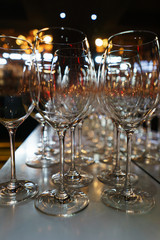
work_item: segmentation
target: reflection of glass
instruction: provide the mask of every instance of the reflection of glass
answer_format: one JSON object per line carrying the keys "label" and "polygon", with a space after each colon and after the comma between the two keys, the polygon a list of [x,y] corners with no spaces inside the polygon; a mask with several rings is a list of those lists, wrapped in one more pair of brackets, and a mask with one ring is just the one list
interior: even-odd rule
{"label": "reflection of glass", "polygon": [[89,150],[89,146],[86,146],[86,149],[82,143],[82,133],[83,121],[81,121],[78,125],[78,145],[77,150],[78,150],[76,155],[75,158],[76,165],[82,166],[86,166],[90,165],[94,163],[94,159]]}
{"label": "reflection of glass", "polygon": [[38,196],[35,202],[36,208],[46,214],[60,216],[67,216],[80,211],[86,207],[89,202],[88,198],[84,193],[66,189],[64,183],[64,139],[66,130],[77,122],[87,111],[91,101],[91,95],[89,87],[91,87],[90,68],[90,56],[82,49],[67,48],[56,51],[54,56],[51,67],[46,71],[50,73],[47,79],[44,73],[45,69],[44,66],[43,55],[41,55],[42,61],[37,64],[41,66],[39,69],[39,77],[40,81],[39,88],[39,94],[40,98],[35,100],[38,110],[46,121],[57,131],[59,137],[60,149],[60,181],[59,188],[50,191],[46,191]]}
{"label": "reflection of glass", "polygon": [[[121,125],[126,132],[127,136],[127,153],[126,176],[125,184],[123,190],[113,189],[105,190],[102,194],[102,199],[104,203],[114,208],[130,213],[144,213],[152,209],[155,203],[153,197],[148,193],[135,187],[133,188],[129,177],[131,157],[131,141],[132,135],[135,130],[140,124],[156,106],[158,104],[159,96],[159,44],[157,36],[153,33],[145,31],[130,31],[114,35],[109,40],[108,52],[106,52],[106,59],[103,70],[103,76],[102,81],[104,81],[105,88],[103,92],[103,100],[112,117]],[[154,70],[151,78],[148,78],[142,63],[145,61],[151,61]]]}
{"label": "reflection of glass", "polygon": [[0,67],[0,105],[0,123],[6,127],[9,132],[10,139],[11,159],[11,179],[9,182],[0,184],[0,205],[12,205],[30,198],[36,195],[38,191],[37,185],[30,181],[24,180],[17,180],[16,176],[15,159],[15,134],[17,129],[31,113],[33,109],[33,105],[31,101],[30,95],[29,80],[33,79],[35,74],[32,62],[32,56],[33,52],[32,47],[27,41],[19,39],[14,37],[8,36],[0,36],[0,60],[1,58]]}
{"label": "reflection of glass", "polygon": [[[146,131],[144,145],[138,146],[137,147],[137,151],[140,152],[140,146],[143,150],[143,151],[141,155],[137,157],[135,156],[135,158],[133,155],[133,160],[139,163],[145,164],[148,165],[160,164],[159,157],[159,155],[156,148],[152,143],[151,138],[152,133],[151,130],[151,121],[154,116],[155,110],[155,108],[150,114],[146,120]],[[136,155],[136,151],[135,151],[135,155]]]}
{"label": "reflection of glass", "polygon": [[59,160],[55,157],[57,157],[58,151],[54,150],[51,151],[48,142],[48,135],[46,131],[47,131],[47,124],[44,120],[40,113],[34,107],[34,109],[31,114],[32,117],[38,121],[41,125],[41,135],[40,142],[41,143],[37,144],[41,146],[39,147],[37,152],[35,152],[35,156],[27,159],[26,161],[26,165],[30,167],[39,168],[46,167],[50,167],[54,165],[55,164],[59,163]]}
{"label": "reflection of glass", "polygon": [[[88,166],[94,163],[94,161],[93,154],[91,154],[91,150],[89,149],[88,142],[86,144],[86,148],[84,149],[82,142],[82,130],[83,120],[79,122],[77,126],[78,130],[78,140],[76,145],[76,142],[75,137],[73,138],[74,154],[74,158],[75,166],[79,167]],[[70,163],[72,162],[71,157],[69,157],[65,159],[65,162],[69,164]],[[74,131],[76,132],[76,125]]]}
{"label": "reflection of glass", "polygon": [[[109,185],[119,187],[124,186],[125,182],[125,177],[126,175],[124,171],[122,171],[120,164],[120,127],[115,121],[116,134],[115,139],[116,137],[116,156],[114,156],[112,158],[114,166],[112,170],[108,170],[110,169],[100,171],[98,175],[97,176],[100,181]],[[138,178],[135,174],[129,173],[129,177],[131,182],[133,183],[137,181],[138,179]],[[115,157],[115,165],[114,163],[114,157]]]}

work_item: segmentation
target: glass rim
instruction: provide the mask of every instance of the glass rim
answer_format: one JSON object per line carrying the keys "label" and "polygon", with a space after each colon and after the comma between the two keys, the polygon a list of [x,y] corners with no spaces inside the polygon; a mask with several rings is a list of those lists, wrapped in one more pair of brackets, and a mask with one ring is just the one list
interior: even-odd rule
{"label": "glass rim", "polygon": [[60,27],[56,26],[58,27],[46,27],[39,30],[36,34],[36,39],[37,37],[39,41],[40,40],[45,43],[46,42],[44,41],[38,36],[39,34],[48,30],[54,29],[56,30],[60,29],[58,30],[69,30],[77,32],[83,35],[84,37],[85,38],[81,41],[73,42],[64,43],[58,42],[54,43],[53,41],[50,43],[46,43],[47,44],[55,44],[64,45],[69,44],[67,45],[72,44],[83,42],[86,40],[88,41],[87,36],[84,32],[78,29],[67,27]]}
{"label": "glass rim", "polygon": [[129,31],[124,31],[114,34],[108,38],[108,44],[114,37],[119,36],[126,34],[135,33],[133,32],[142,33],[146,33],[150,34],[154,36],[153,40],[140,44],[123,44],[113,43],[113,42],[111,43],[115,46],[118,46],[123,47],[121,46],[128,47],[137,46],[141,46],[146,45],[158,40],[158,36],[155,32],[147,30],[127,30]]}
{"label": "glass rim", "polygon": [[28,42],[26,43],[30,46],[27,48],[28,47],[24,48],[10,48],[8,49],[9,48],[0,47],[0,49],[3,49],[7,51],[13,51],[14,50],[19,51],[32,50],[33,52],[33,46],[28,40],[20,38],[14,36],[6,35],[0,35],[0,38],[3,38],[14,39],[15,41],[18,40],[25,42]]}

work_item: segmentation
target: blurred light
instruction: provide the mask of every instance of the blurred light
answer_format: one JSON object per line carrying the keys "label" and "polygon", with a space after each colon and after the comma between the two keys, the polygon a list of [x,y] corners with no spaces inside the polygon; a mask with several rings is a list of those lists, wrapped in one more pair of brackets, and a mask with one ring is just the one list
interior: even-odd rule
{"label": "blurred light", "polygon": [[38,29],[33,29],[32,32],[33,35],[35,36],[38,31]]}
{"label": "blurred light", "polygon": [[97,15],[96,14],[92,14],[91,16],[91,20],[95,21],[97,19]]}
{"label": "blurred light", "polygon": [[3,57],[5,58],[9,58],[9,53],[3,53]]}
{"label": "blurred light", "polygon": [[30,60],[31,56],[27,54],[22,54],[21,56],[23,60]]}
{"label": "blurred light", "polygon": [[119,50],[119,54],[121,54],[122,55],[124,51],[124,48],[121,47]]}
{"label": "blurred light", "polygon": [[60,18],[62,18],[62,19],[66,18],[66,13],[65,12],[61,12],[60,14]]}
{"label": "blurred light", "polygon": [[108,45],[108,39],[103,39],[103,46],[105,49]]}
{"label": "blurred light", "polygon": [[122,60],[121,56],[110,56],[106,59],[108,59],[107,62],[111,64],[120,63]]}
{"label": "blurred light", "polygon": [[11,53],[10,55],[10,59],[15,60],[20,60],[21,58],[21,54],[15,53]]}
{"label": "blurred light", "polygon": [[[18,38],[20,38],[16,40],[17,45],[20,45],[24,43],[23,39],[24,40],[26,40],[26,37],[22,35],[19,35]],[[21,41],[21,39],[22,39],[22,40]]]}
{"label": "blurred light", "polygon": [[54,56],[50,53],[44,53],[44,60],[47,61],[51,61],[53,57]]}
{"label": "blurred light", "polygon": [[103,40],[101,38],[97,38],[95,41],[96,46],[100,47],[101,46],[103,45]]}
{"label": "blurred light", "polygon": [[7,64],[7,60],[3,58],[0,58],[0,65],[4,65]]}
{"label": "blurred light", "polygon": [[121,63],[120,66],[120,70],[127,70],[128,68],[128,64],[124,63]]}
{"label": "blurred light", "polygon": [[48,35],[46,35],[46,37],[45,35],[43,39],[45,43],[51,43],[53,39],[52,36]]}
{"label": "blurred light", "polygon": [[100,64],[102,59],[102,56],[96,56],[95,58],[95,62],[98,64]]}

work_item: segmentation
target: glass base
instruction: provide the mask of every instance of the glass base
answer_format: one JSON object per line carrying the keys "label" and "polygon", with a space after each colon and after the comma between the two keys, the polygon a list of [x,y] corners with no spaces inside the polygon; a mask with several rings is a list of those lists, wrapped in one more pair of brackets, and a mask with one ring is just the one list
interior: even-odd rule
{"label": "glass base", "polygon": [[[83,171],[78,172],[75,170],[76,171],[72,171],[70,170],[69,172],[64,175],[64,185],[65,183],[68,187],[73,188],[80,188],[88,186],[93,180],[93,175],[90,174]],[[60,184],[60,173],[55,173],[57,174],[52,175],[52,180],[54,184]]]}
{"label": "glass base", "polygon": [[[102,182],[111,186],[121,187],[121,186],[123,187],[125,183],[125,179],[126,173],[121,170],[118,171],[120,172],[115,173],[111,170],[102,170],[97,176],[98,180]],[[133,184],[138,181],[138,176],[135,174],[130,173],[129,175],[130,181]]]}
{"label": "glass base", "polygon": [[43,144],[39,144],[38,148],[34,154],[39,156],[40,155],[44,154],[45,153],[48,157],[50,156],[54,156],[58,154],[59,154],[59,146],[55,143],[57,142],[54,142],[50,144],[46,144],[44,148],[44,145]]}
{"label": "glass base", "polygon": [[[16,183],[7,182],[5,183],[1,183],[0,186],[0,205],[13,205],[31,198],[35,196],[38,192],[38,185],[30,181],[22,180],[17,180]],[[15,188],[13,187],[14,185],[15,187]]]}
{"label": "glass base", "polygon": [[54,165],[59,163],[59,159],[58,158],[56,159],[53,158],[51,159],[48,158],[48,159],[44,157],[39,158],[35,157],[36,158],[27,159],[26,161],[26,165],[33,168],[48,168],[54,166]]}
{"label": "glass base", "polygon": [[153,208],[155,204],[155,200],[154,199],[149,193],[136,189],[134,189],[132,195],[127,197],[125,196],[123,191],[119,191],[115,189],[106,189],[108,190],[104,190],[102,194],[102,202],[106,205],[112,208],[131,214],[143,214],[148,212]]}
{"label": "glass base", "polygon": [[65,200],[62,203],[62,200],[59,200],[57,196],[58,195],[58,191],[56,190],[50,190],[52,191],[47,191],[41,194],[36,198],[35,203],[35,207],[43,213],[48,214],[46,215],[51,215],[55,216],[64,217],[72,216],[72,215],[81,211],[88,206],[89,202],[89,200],[87,196],[82,192],[74,192],[76,191],[69,192]]}

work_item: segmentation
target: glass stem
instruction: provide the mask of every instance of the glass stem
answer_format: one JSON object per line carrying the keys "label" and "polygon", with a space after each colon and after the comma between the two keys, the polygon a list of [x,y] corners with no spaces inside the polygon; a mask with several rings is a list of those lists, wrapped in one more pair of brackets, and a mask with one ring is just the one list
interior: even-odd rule
{"label": "glass stem", "polygon": [[11,178],[10,182],[8,186],[9,189],[15,189],[17,184],[16,183],[17,179],[16,181],[16,175],[15,160],[15,140],[16,128],[12,128],[14,129],[9,129],[10,144],[11,160]]}
{"label": "glass stem", "polygon": [[59,137],[60,151],[60,193],[61,193],[65,192],[64,187],[64,139],[66,131],[64,130],[60,131],[57,131]]}
{"label": "glass stem", "polygon": [[81,157],[82,143],[82,131],[83,121],[81,121],[78,125],[78,153],[79,159]]}
{"label": "glass stem", "polygon": [[72,126],[70,130],[71,130],[71,169],[72,171],[75,170],[75,153],[76,149],[75,140],[75,126]]}
{"label": "glass stem", "polygon": [[146,122],[146,139],[145,146],[146,152],[148,150],[150,141],[149,142],[151,130],[151,121],[149,118]]}
{"label": "glass stem", "polygon": [[71,134],[71,168],[70,168],[68,173],[67,174],[67,180],[73,182],[71,181],[76,181],[74,180],[79,181],[80,179],[80,174],[76,168],[75,163],[76,146],[75,139],[75,126],[73,126],[70,128]]}
{"label": "glass stem", "polygon": [[120,170],[120,130],[119,125],[115,123],[116,129],[116,164],[114,170],[115,173],[118,173]]}
{"label": "glass stem", "polygon": [[45,123],[42,123],[41,126],[41,137],[42,151],[42,155],[43,155],[45,151],[44,142],[44,137],[45,127]]}
{"label": "glass stem", "polygon": [[114,121],[113,128],[114,128],[113,131],[113,144],[114,152],[117,146],[117,127]]}
{"label": "glass stem", "polygon": [[134,133],[130,132],[127,132],[127,155],[126,170],[126,176],[124,188],[124,196],[126,197],[130,197],[133,193],[133,191],[131,185],[129,174],[130,174],[131,164],[131,148],[132,134]]}
{"label": "glass stem", "polygon": [[64,181],[64,139],[66,131],[67,130],[58,130],[57,132],[59,137],[60,153],[60,184],[58,192],[56,193],[54,197],[59,201],[59,203],[63,204],[67,201],[66,200],[70,199],[70,197],[66,191],[65,192]]}

